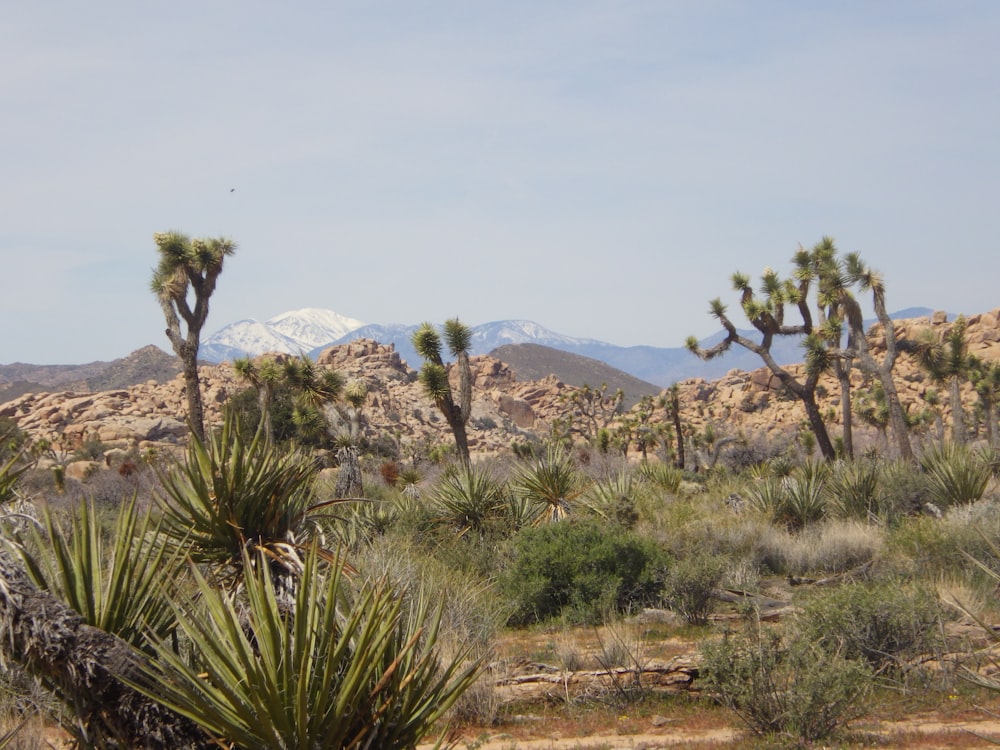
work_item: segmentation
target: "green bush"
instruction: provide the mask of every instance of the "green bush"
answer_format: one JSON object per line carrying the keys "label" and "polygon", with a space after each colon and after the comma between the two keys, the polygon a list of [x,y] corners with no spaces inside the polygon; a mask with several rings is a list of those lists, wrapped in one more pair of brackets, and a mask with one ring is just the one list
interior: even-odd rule
{"label": "green bush", "polygon": [[848,658],[865,660],[876,673],[899,672],[910,661],[922,655],[936,652],[940,645],[940,625],[944,613],[937,593],[923,586],[896,580],[875,583],[846,585],[814,598],[803,606],[800,622],[801,631],[804,637],[817,644],[829,653],[839,653]]}
{"label": "green bush", "polygon": [[983,454],[975,452],[963,445],[948,443],[927,450],[920,458],[920,464],[928,479],[928,487],[936,505],[942,510],[959,505],[967,505],[981,499],[992,476],[991,462],[985,459]]}
{"label": "green bush", "polygon": [[827,738],[847,722],[863,714],[863,702],[871,686],[870,670],[862,660],[846,658],[843,654],[826,654],[816,645],[801,637],[785,638],[752,619],[740,633],[726,635],[720,640],[706,642],[702,647],[703,662],[700,677],[706,691],[739,716],[754,733],[764,735],[782,733],[809,742]]}
{"label": "green bush", "polygon": [[511,624],[527,624],[561,616],[572,622],[587,623],[599,622],[606,613],[626,611],[656,601],[662,588],[662,578],[666,557],[651,541],[640,538],[616,526],[591,519],[579,519],[523,529],[514,540],[514,559],[503,580],[503,587],[514,604]]}
{"label": "green bush", "polygon": [[680,560],[673,564],[666,576],[664,586],[664,600],[668,607],[685,619],[689,625],[706,625],[715,603],[717,589],[726,571],[727,563],[726,558],[708,553],[697,553]]}

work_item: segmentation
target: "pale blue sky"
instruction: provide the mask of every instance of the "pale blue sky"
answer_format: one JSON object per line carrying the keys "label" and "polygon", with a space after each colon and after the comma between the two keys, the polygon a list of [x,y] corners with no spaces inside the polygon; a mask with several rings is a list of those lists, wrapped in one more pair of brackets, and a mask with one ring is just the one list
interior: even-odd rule
{"label": "pale blue sky", "polygon": [[0,241],[0,362],[71,363],[117,358],[151,342],[169,351],[160,311],[147,286],[156,257],[151,234],[164,229],[232,237],[240,246],[219,281],[205,335],[242,317],[262,320],[299,307],[323,307],[371,323],[415,323],[458,316],[470,325],[511,318],[530,319],[560,333],[629,345],[681,346],[687,334],[706,335],[718,329],[707,313],[709,298],[733,300],[728,277],[737,269],[755,276],[767,264],[784,273],[796,248],[832,234],[842,251],[858,251],[887,277],[889,309],[920,305],[970,314],[999,307],[1000,256],[994,223],[1000,208],[1000,4],[991,0],[821,2],[630,1],[278,2],[273,1],[77,2],[8,3],[0,23]]}

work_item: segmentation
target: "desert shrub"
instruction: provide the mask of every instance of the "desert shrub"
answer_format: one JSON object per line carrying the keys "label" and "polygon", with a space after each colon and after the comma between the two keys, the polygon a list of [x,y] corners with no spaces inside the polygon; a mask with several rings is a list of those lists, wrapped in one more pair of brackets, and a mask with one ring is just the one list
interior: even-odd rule
{"label": "desert shrub", "polygon": [[876,673],[899,672],[912,660],[919,656],[936,652],[940,644],[940,627],[944,612],[936,592],[928,587],[897,580],[849,584],[814,598],[803,605],[799,625],[802,635],[832,654],[842,654],[845,658],[865,660]]}
{"label": "desert shrub", "polygon": [[700,678],[706,691],[735,713],[756,735],[784,734],[808,742],[825,739],[834,733],[848,721],[863,714],[863,700],[871,689],[870,669],[862,660],[846,658],[843,654],[828,654],[804,637],[785,637],[751,618],[740,633],[726,633],[721,640],[707,641],[702,646],[703,663]]}
{"label": "desert shrub", "polygon": [[771,442],[760,440],[740,440],[729,447],[721,460],[723,466],[735,472],[741,472],[751,467],[763,465],[787,452],[788,448],[787,442]]}
{"label": "desert shrub", "polygon": [[892,528],[888,535],[887,552],[925,579],[931,580],[943,576],[962,576],[985,584],[986,578],[980,568],[969,564],[970,556],[1000,572],[1000,563],[990,554],[991,546],[1000,542],[1000,505],[986,500],[970,505],[952,508],[940,519],[929,516],[912,517]]}
{"label": "desert shrub", "polygon": [[936,505],[942,510],[955,506],[969,504],[981,499],[992,476],[992,468],[990,462],[984,459],[982,454],[971,450],[962,444],[946,443],[927,450],[920,458],[920,464],[927,477],[929,491]]}
{"label": "desert shrub", "polygon": [[511,624],[527,624],[561,616],[573,622],[597,623],[605,613],[626,611],[655,601],[661,590],[665,557],[651,541],[640,538],[618,527],[591,519],[580,519],[524,529],[515,537],[512,565],[505,573],[502,584],[514,605]]}
{"label": "desert shrub", "polygon": [[582,497],[582,501],[592,510],[607,520],[615,522],[625,528],[632,528],[638,520],[638,512],[637,507],[641,502],[643,496],[648,490],[633,471],[625,470],[613,473],[590,484]]}
{"label": "desert shrub", "polygon": [[696,552],[675,562],[665,576],[663,596],[666,605],[692,625],[702,625],[707,624],[715,602],[717,589],[728,568],[728,561],[723,557],[714,554]]}
{"label": "desert shrub", "polygon": [[75,459],[79,460],[104,461],[104,454],[109,447],[98,439],[91,438],[86,440],[75,450],[73,455]]}
{"label": "desert shrub", "polygon": [[825,464],[818,462],[809,462],[795,468],[787,477],[767,476],[748,486],[747,499],[753,508],[776,523],[791,529],[800,529],[823,518],[826,512],[827,496],[825,487],[829,472]]}
{"label": "desert shrub", "polygon": [[827,520],[796,533],[773,527],[766,529],[756,538],[752,556],[760,566],[776,574],[800,575],[817,574],[835,574],[849,571],[876,560],[884,545],[882,533],[879,529],[863,522],[852,520]]}
{"label": "desert shrub", "polygon": [[384,483],[390,486],[396,486],[400,477],[400,469],[397,461],[387,460],[382,463],[379,467],[379,473]]}
{"label": "desert shrub", "polygon": [[896,461],[883,465],[882,470],[882,489],[880,514],[883,522],[894,525],[904,518],[924,510],[927,503],[934,501],[926,474],[918,470],[910,461]]}
{"label": "desert shrub", "polygon": [[835,514],[843,518],[852,518],[866,521],[879,519],[882,510],[880,478],[881,474],[879,462],[868,459],[859,459],[852,461],[841,461],[835,465],[829,482],[830,504]]}

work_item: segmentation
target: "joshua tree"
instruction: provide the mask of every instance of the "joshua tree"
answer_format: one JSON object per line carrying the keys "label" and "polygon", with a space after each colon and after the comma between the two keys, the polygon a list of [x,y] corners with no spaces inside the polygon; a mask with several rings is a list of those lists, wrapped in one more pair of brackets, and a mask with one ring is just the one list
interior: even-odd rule
{"label": "joshua tree", "polygon": [[980,358],[973,355],[970,358],[970,379],[980,400],[982,409],[987,441],[990,446],[996,445],[997,439],[997,403],[1000,398],[1000,364],[993,362],[985,362]]}
{"label": "joshua tree", "polygon": [[624,400],[624,392],[619,388],[614,393],[608,394],[608,387],[605,382],[600,388],[593,388],[585,383],[582,388],[570,392],[564,399],[573,410],[573,421],[580,424],[578,431],[589,442],[594,443],[602,430],[606,430],[621,413]]}
{"label": "joshua tree", "polygon": [[682,428],[680,406],[680,394],[679,385],[675,383],[668,389],[666,403],[666,407],[674,428],[677,443],[676,456],[676,467],[681,469],[685,468],[684,435]]}
{"label": "joshua tree", "polygon": [[442,338],[430,323],[423,323],[412,336],[412,342],[418,354],[425,360],[419,376],[425,391],[445,417],[454,436],[457,451],[462,464],[469,465],[470,458],[466,426],[471,414],[472,386],[468,351],[471,345],[472,330],[456,318],[446,321],[443,330],[449,352],[455,357],[455,365],[458,371],[458,384],[456,394],[449,383],[448,371],[442,358]]}
{"label": "joshua tree", "polygon": [[959,316],[949,330],[939,339],[931,329],[925,329],[921,332],[913,349],[917,360],[934,382],[948,386],[952,418],[952,436],[955,443],[964,444],[967,440],[961,394],[961,382],[971,377],[974,361],[969,354],[966,336],[967,323],[963,316]]}
{"label": "joshua tree", "polygon": [[[738,272],[732,275],[733,288],[741,294],[741,306],[747,318],[761,335],[759,342],[743,336],[728,317],[727,308],[718,297],[710,302],[710,312],[724,327],[727,336],[720,342],[707,350],[701,349],[695,336],[689,337],[686,342],[687,349],[706,361],[722,355],[735,343],[757,354],[789,393],[803,403],[810,428],[816,436],[818,445],[825,459],[833,460],[836,454],[816,400],[816,389],[820,375],[827,364],[826,357],[807,357],[805,377],[800,379],[778,364],[770,352],[775,336],[810,336],[816,334],[809,302],[811,286],[815,275],[807,264],[798,263],[799,271],[794,279],[781,280],[775,271],[766,267],[761,277],[761,299],[755,293],[747,275]],[[785,323],[785,311],[788,304],[796,306],[802,322],[793,326]]]}
{"label": "joshua tree", "polygon": [[846,316],[852,332],[851,340],[855,348],[854,354],[861,369],[868,375],[876,377],[881,384],[887,404],[889,424],[892,430],[900,457],[911,462],[914,458],[909,439],[909,425],[907,416],[901,404],[892,374],[898,354],[894,325],[887,311],[885,299],[885,282],[880,273],[868,267],[857,253],[849,253],[845,259],[844,268],[847,279],[851,284],[855,284],[863,291],[871,292],[873,306],[883,334],[885,351],[880,362],[871,351],[860,313],[856,310]]}
{"label": "joshua tree", "polygon": [[328,427],[328,420],[324,413],[324,406],[336,401],[343,395],[344,379],[336,370],[320,369],[307,357],[303,355],[285,362],[283,370],[284,381],[292,391],[296,394],[292,417],[301,438],[316,441]]}
{"label": "joshua tree", "polygon": [[[154,238],[160,258],[151,280],[151,289],[159,300],[167,325],[166,334],[182,364],[184,376],[190,426],[196,437],[203,441],[205,436],[203,403],[201,395],[197,361],[201,331],[209,313],[209,301],[223,268],[224,257],[234,254],[237,245],[231,240],[223,238],[192,239],[179,232],[154,233]],[[182,319],[186,328],[184,333],[181,329]]]}
{"label": "joshua tree", "polygon": [[266,356],[256,361],[249,358],[239,358],[233,361],[233,366],[236,373],[256,390],[258,395],[258,405],[260,413],[260,426],[267,440],[271,441],[274,437],[271,408],[276,384],[280,381],[282,373],[277,361],[271,357]]}

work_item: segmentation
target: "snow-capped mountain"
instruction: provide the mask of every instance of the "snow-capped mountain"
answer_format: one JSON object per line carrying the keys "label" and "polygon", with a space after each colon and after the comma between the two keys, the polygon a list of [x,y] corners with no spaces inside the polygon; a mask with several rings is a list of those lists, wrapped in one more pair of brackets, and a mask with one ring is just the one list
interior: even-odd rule
{"label": "snow-capped mountain", "polygon": [[207,338],[201,345],[199,354],[200,358],[210,362],[220,362],[242,357],[255,356],[270,352],[275,352],[295,355],[309,352],[316,348],[341,338],[350,331],[364,325],[361,321],[343,316],[331,310],[312,308],[285,312],[262,323],[253,319],[243,320],[227,325]]}
{"label": "snow-capped mountain", "polygon": [[342,337],[365,325],[362,321],[343,316],[331,310],[316,308],[304,308],[299,310],[285,312],[266,321],[266,325],[293,340],[307,351],[326,344]]}
{"label": "snow-capped mountain", "polygon": [[502,345],[529,343],[561,349],[571,346],[576,347],[585,347],[591,345],[600,345],[605,343],[596,340],[571,337],[556,333],[534,322],[525,320],[506,320],[492,322],[473,327],[473,339],[472,348],[474,354],[485,354]]}
{"label": "snow-capped mountain", "polygon": [[[671,348],[644,346],[623,347],[596,340],[570,337],[553,332],[534,322],[521,320],[506,320],[471,326],[473,334],[470,354],[486,354],[503,345],[531,343],[598,360],[647,382],[665,387],[690,377],[719,378],[731,369],[753,370],[763,366],[760,357],[735,345],[726,355],[707,362],[698,359],[682,346]],[[204,341],[201,348],[201,358],[214,362],[273,352],[308,355],[314,358],[326,347],[368,337],[384,344],[391,344],[411,368],[418,369],[423,364],[409,340],[418,325],[366,325],[328,310],[308,308],[279,315],[263,324],[249,319],[228,325]],[[772,354],[778,363],[784,365],[802,361],[801,341],[796,337],[783,337],[774,343]],[[930,313],[929,308],[911,308],[890,317],[916,317]],[[699,342],[706,349],[723,338],[725,333],[721,331]],[[745,335],[755,337],[755,331],[741,331]]]}
{"label": "snow-capped mountain", "polygon": [[246,319],[229,324],[213,334],[201,343],[199,351],[199,358],[214,363],[250,356],[254,356],[267,352],[275,352],[295,354],[305,350],[293,339],[282,334],[267,324],[251,319]]}

